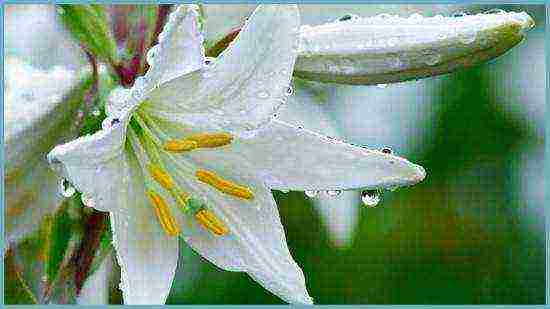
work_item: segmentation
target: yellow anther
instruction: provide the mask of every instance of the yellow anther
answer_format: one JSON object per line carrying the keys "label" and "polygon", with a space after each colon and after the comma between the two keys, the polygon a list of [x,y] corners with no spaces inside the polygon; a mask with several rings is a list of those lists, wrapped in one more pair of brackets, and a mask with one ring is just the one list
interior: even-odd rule
{"label": "yellow anther", "polygon": [[172,236],[176,236],[180,234],[181,230],[175,219],[172,215],[168,206],[164,199],[159,195],[153,191],[148,191],[147,194],[151,202],[154,207],[156,215],[162,227],[167,235]]}
{"label": "yellow anther", "polygon": [[154,164],[150,164],[148,167],[150,173],[153,179],[163,187],[168,190],[170,190],[174,188],[174,183],[170,175],[163,170],[163,169],[158,166]]}
{"label": "yellow anther", "polygon": [[213,148],[223,146],[230,144],[233,138],[231,134],[223,132],[221,133],[204,133],[192,135],[187,137],[186,140],[193,141],[197,143],[199,148]]}
{"label": "yellow anther", "polygon": [[224,193],[237,197],[245,199],[252,199],[254,196],[253,192],[247,187],[241,186],[229,181],[222,178],[215,173],[210,171],[202,170],[197,170],[196,175],[199,181],[203,182],[212,186]]}
{"label": "yellow anther", "polygon": [[205,208],[204,208],[195,213],[195,217],[200,225],[211,232],[215,235],[220,236],[227,235],[229,231],[226,225],[218,218],[217,218],[213,212]]}
{"label": "yellow anther", "polygon": [[164,150],[174,152],[183,152],[192,150],[198,147],[198,143],[196,141],[190,140],[170,140],[164,144],[163,147]]}
{"label": "yellow anther", "polygon": [[185,202],[187,202],[190,197],[190,194],[186,192],[182,192],[184,191],[180,192],[179,197]]}

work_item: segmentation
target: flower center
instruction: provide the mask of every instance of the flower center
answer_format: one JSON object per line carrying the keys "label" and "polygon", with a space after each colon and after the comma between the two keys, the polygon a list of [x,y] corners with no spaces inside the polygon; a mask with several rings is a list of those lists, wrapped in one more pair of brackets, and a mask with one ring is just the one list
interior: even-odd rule
{"label": "flower center", "polygon": [[176,236],[181,234],[181,230],[175,218],[170,210],[169,204],[163,196],[162,191],[166,192],[175,203],[178,209],[185,215],[192,215],[198,224],[203,228],[208,230],[216,236],[222,236],[228,234],[229,230],[222,220],[217,217],[210,207],[199,199],[192,196],[183,189],[165,167],[165,160],[167,159],[176,166],[175,172],[178,176],[182,176],[186,179],[192,179],[211,186],[222,193],[245,200],[253,200],[254,194],[248,187],[240,185],[223,178],[211,170],[197,169],[193,173],[194,167],[182,160],[177,160],[176,155],[183,155],[187,152],[202,148],[215,148],[230,145],[233,139],[231,134],[224,132],[191,134],[181,138],[173,138],[161,130],[152,118],[144,113],[136,112],[133,116],[128,135],[128,139],[135,152],[145,177],[146,194],[154,209],[158,220],[165,233],[170,236]]}

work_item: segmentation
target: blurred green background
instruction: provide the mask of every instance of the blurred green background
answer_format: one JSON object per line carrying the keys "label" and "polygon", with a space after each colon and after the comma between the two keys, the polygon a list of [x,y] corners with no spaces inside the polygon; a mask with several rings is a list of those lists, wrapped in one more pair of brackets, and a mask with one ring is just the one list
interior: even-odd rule
{"label": "blurred green background", "polygon": [[[274,192],[279,208],[289,247],[295,259],[304,271],[311,296],[319,304],[543,304],[545,292],[544,166],[545,98],[546,77],[544,44],[545,6],[497,6],[506,10],[525,10],[535,18],[537,26],[528,33],[526,40],[503,56],[484,65],[429,79],[395,84],[387,87],[322,85],[327,97],[322,107],[338,130],[340,137],[348,141],[374,148],[389,146],[397,153],[426,168],[428,175],[425,181],[413,187],[385,193],[381,204],[375,208],[362,207],[358,193],[352,200],[360,208],[348,222],[358,222],[345,246],[335,246],[327,229],[327,218],[320,216],[313,205],[316,201],[305,196],[303,192]],[[243,274],[227,272],[218,269],[193,252],[182,241],[182,254],[168,304],[269,304],[282,302]],[[369,16],[384,12],[404,14],[419,12],[426,16],[463,11],[474,13],[492,8],[488,6],[347,5],[343,6],[302,6],[302,23],[319,24],[349,13]],[[230,7],[211,6],[208,17],[216,22],[206,30],[235,26],[251,6]],[[6,25],[6,52],[38,61],[27,44],[9,42],[11,29]],[[113,269],[110,299],[111,303],[121,303],[117,274]],[[26,22],[11,16],[12,27]],[[75,66],[79,63],[75,60],[66,65]],[[347,224],[345,218],[337,224]]]}

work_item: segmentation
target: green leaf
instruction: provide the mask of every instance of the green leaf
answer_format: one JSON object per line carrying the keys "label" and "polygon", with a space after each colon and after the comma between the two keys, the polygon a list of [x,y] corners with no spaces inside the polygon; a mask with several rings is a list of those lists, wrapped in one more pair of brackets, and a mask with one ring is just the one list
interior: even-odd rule
{"label": "green leaf", "polygon": [[110,63],[118,63],[116,52],[116,43],[114,37],[111,32],[109,22],[103,6],[97,5],[77,5],[61,4],[58,11],[61,20],[77,41],[81,44],[91,53],[98,58]]}

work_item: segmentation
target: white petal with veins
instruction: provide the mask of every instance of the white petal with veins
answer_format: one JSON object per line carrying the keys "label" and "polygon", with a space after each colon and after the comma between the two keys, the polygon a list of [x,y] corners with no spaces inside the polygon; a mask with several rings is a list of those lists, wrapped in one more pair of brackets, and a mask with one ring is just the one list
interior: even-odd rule
{"label": "white petal with veins", "polygon": [[149,78],[151,83],[156,84],[162,83],[174,78],[202,68],[204,64],[204,52],[202,44],[202,37],[199,32],[198,23],[198,13],[195,5],[180,5],[175,11],[171,13],[167,22],[160,36],[158,45],[154,46],[147,55],[150,68],[147,73],[147,78]]}
{"label": "white petal with veins", "polygon": [[224,129],[232,131],[244,131],[254,129],[269,121],[274,111],[284,102],[286,89],[289,85],[297,51],[297,39],[299,24],[298,10],[295,5],[267,5],[258,7],[233,43],[212,63],[201,71],[189,74],[172,80],[150,94],[147,103],[142,107],[146,112],[158,117],[204,129]]}

